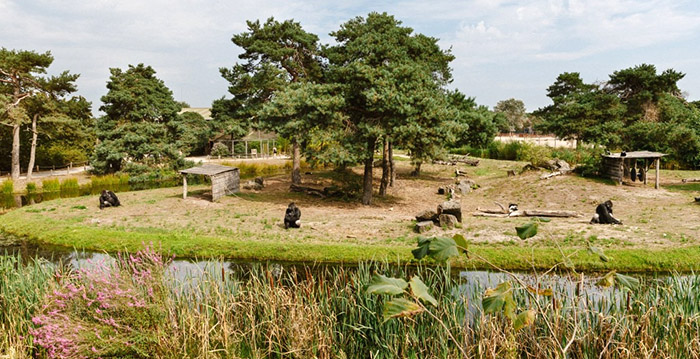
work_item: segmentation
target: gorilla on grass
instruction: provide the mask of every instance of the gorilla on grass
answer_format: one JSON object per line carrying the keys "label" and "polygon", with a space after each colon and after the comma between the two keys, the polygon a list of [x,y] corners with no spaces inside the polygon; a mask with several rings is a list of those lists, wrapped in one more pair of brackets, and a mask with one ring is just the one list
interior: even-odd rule
{"label": "gorilla on grass", "polygon": [[118,198],[115,193],[109,190],[103,190],[101,194],[99,199],[100,203],[100,209],[102,209],[106,207],[115,207],[120,206],[120,203]]}
{"label": "gorilla on grass", "polygon": [[300,209],[296,206],[294,202],[289,204],[286,210],[284,220],[284,225],[285,229],[292,228],[300,228],[300,221],[301,213]]}
{"label": "gorilla on grass", "polygon": [[592,219],[590,223],[593,224],[622,224],[622,222],[617,219],[613,216],[613,204],[611,200],[605,202],[598,205],[596,209],[596,213]]}

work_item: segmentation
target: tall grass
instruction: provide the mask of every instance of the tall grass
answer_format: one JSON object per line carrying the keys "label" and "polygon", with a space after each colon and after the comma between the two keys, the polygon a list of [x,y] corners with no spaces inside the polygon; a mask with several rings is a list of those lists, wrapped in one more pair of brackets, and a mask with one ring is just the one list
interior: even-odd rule
{"label": "tall grass", "polygon": [[61,188],[60,187],[60,183],[58,178],[53,178],[55,179],[48,179],[42,180],[42,191],[45,193],[56,192],[60,192]]}
{"label": "tall grass", "polygon": [[[484,288],[494,283],[471,282],[452,276],[447,268],[408,268],[375,263],[364,263],[355,268],[285,268],[275,265],[254,267],[248,270],[230,269],[220,262],[207,266],[197,273],[186,274],[165,270],[169,263],[147,249],[136,254],[119,256],[113,266],[81,270],[55,277],[37,265],[19,266],[16,259],[5,259],[0,292],[31,298],[29,305],[16,298],[1,314],[2,325],[23,336],[31,326],[29,317],[36,323],[32,331],[38,350],[14,346],[26,356],[47,356],[52,345],[70,342],[66,352],[77,357],[110,356],[224,358],[460,358],[459,344],[471,358],[556,358],[557,352],[554,337],[565,342],[574,337],[569,352],[571,358],[626,358],[649,357],[678,358],[695,357],[700,354],[700,276],[672,276],[659,280],[647,280],[642,289],[628,294],[618,290],[593,288],[594,279],[584,280],[579,288],[566,279],[551,277],[540,285],[554,289],[554,296],[538,298],[552,327],[548,329],[540,315],[534,325],[515,332],[510,321],[500,316],[484,315],[480,303]],[[386,297],[367,295],[364,290],[374,273],[406,278],[416,274],[427,284],[439,305],[412,318],[383,321],[381,310]],[[526,293],[517,290],[514,297],[521,307],[532,306]],[[0,349],[0,354],[9,350],[7,335]]]}
{"label": "tall grass", "polygon": [[[290,171],[292,165],[290,161],[279,165],[266,163],[248,162],[233,162],[223,161],[222,165],[240,168],[239,169],[241,178],[251,178],[259,176],[272,175],[278,174],[286,171]],[[309,168],[305,161],[301,161],[301,168],[304,169]]]}
{"label": "tall grass", "polygon": [[26,185],[26,190],[27,194],[33,194],[37,192],[37,187],[35,183],[33,182],[28,182]]}
{"label": "tall grass", "polygon": [[14,181],[10,179],[4,181],[0,187],[0,193],[8,195],[14,193]]}

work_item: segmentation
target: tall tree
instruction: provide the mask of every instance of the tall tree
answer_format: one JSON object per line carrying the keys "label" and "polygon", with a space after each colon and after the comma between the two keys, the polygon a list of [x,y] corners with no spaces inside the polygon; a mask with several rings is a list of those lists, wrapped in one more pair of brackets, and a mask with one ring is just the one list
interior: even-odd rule
{"label": "tall tree", "polygon": [[[313,83],[319,81],[322,75],[321,59],[319,53],[318,36],[304,31],[300,24],[291,20],[280,22],[270,18],[264,23],[247,21],[248,31],[233,36],[232,42],[245,51],[238,57],[245,62],[237,64],[231,69],[221,69],[222,76],[230,82],[229,91],[234,97],[229,100],[218,100],[229,103],[219,104],[220,108],[229,108],[228,114],[224,116],[249,122],[253,126],[278,132],[290,140],[293,149],[292,184],[301,184],[301,145],[308,133],[299,131],[311,127],[307,122],[311,119],[302,117],[283,119],[276,116],[266,117],[260,114],[273,112],[263,112],[263,105],[272,99],[275,93],[283,90],[288,86],[305,83]],[[293,88],[292,92],[309,88],[301,86]]]}
{"label": "tall tree", "polygon": [[[378,140],[391,141],[398,124],[410,119],[416,126],[405,126],[405,134],[416,133],[419,127],[415,122],[419,120],[429,123],[437,118],[436,114],[421,116],[417,113],[421,101],[425,101],[422,109],[429,109],[428,103],[436,98],[432,95],[421,100],[420,95],[439,90],[441,85],[449,81],[450,70],[448,64],[452,59],[452,55],[439,49],[436,39],[420,35],[412,35],[413,29],[401,26],[401,22],[388,14],[370,13],[367,18],[357,17],[341,25],[340,30],[330,33],[338,44],[324,49],[330,63],[329,81],[342,85],[346,113],[353,132],[353,143],[363,143],[364,176],[362,203],[368,205],[372,202],[374,152]],[[385,159],[388,151],[383,151]]]}
{"label": "tall tree", "polygon": [[530,126],[530,122],[526,110],[524,101],[513,98],[510,99],[499,101],[494,108],[494,112],[503,114],[507,120],[507,130],[511,132],[517,131],[521,131],[525,128]]}
{"label": "tall tree", "polygon": [[33,96],[43,88],[39,75],[44,74],[53,61],[53,57],[50,52],[40,54],[33,51],[13,50],[0,48],[0,124],[12,127],[11,177],[16,180],[20,174],[20,127],[30,120],[21,104],[23,101]]}
{"label": "tall tree", "polygon": [[454,117],[451,130],[455,136],[455,144],[458,146],[470,146],[478,148],[485,148],[488,144],[492,142],[499,129],[507,126],[507,120],[503,114],[490,111],[487,106],[477,105],[474,97],[468,97],[456,90],[449,92],[448,102],[457,112]]}
{"label": "tall tree", "polygon": [[31,119],[31,130],[32,136],[29,161],[27,168],[27,179],[31,180],[36,157],[36,152],[38,136],[38,124],[39,120],[61,121],[73,121],[67,116],[72,106],[76,102],[70,102],[64,98],[77,90],[75,83],[79,76],[76,74],[71,74],[66,71],[58,76],[38,79],[41,89],[39,93],[25,101],[24,105],[26,113]]}
{"label": "tall tree", "polygon": [[105,114],[96,121],[96,133],[99,141],[91,162],[96,172],[103,173],[120,171],[126,162],[161,165],[172,164],[181,157],[177,150],[175,133],[180,106],[174,99],[172,93],[161,80],[155,76],[156,72],[152,67],[141,64],[136,66],[130,65],[126,71],[116,68],[111,68],[110,80],[107,84],[108,93],[101,98],[103,104],[100,108]]}

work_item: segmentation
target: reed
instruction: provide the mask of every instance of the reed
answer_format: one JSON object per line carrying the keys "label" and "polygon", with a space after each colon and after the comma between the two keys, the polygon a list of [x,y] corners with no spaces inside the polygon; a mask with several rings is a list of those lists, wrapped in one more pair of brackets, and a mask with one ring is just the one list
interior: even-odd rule
{"label": "reed", "polygon": [[[537,298],[553,329],[547,330],[542,317],[536,318],[534,325],[515,331],[510,321],[500,316],[482,314],[481,301],[485,287],[493,285],[494,277],[471,280],[453,276],[447,267],[405,267],[373,262],[360,263],[358,267],[288,267],[261,265],[246,269],[228,267],[218,261],[195,272],[179,273],[166,269],[170,263],[151,251],[119,256],[111,269],[97,273],[84,270],[68,275],[52,276],[55,267],[44,267],[38,261],[22,267],[17,256],[0,262],[0,298],[16,298],[0,315],[3,328],[10,328],[12,334],[24,336],[35,319],[35,343],[43,343],[35,353],[29,346],[11,346],[28,356],[47,356],[50,336],[40,336],[42,329],[57,325],[83,329],[72,339],[81,341],[71,353],[90,357],[96,351],[102,355],[136,355],[154,357],[238,358],[461,358],[460,346],[470,358],[556,358],[558,351],[555,340],[566,342],[573,337],[568,353],[573,358],[697,357],[700,353],[700,276],[693,275],[644,280],[640,290],[630,292],[595,287],[596,278],[550,276],[535,284],[533,277],[523,276],[531,285],[553,288],[554,296]],[[413,317],[384,321],[381,312],[386,297],[365,294],[365,288],[375,273],[404,278],[420,275],[439,304]],[[520,307],[531,307],[533,299],[520,289],[513,294]],[[106,329],[115,340],[99,340],[92,334]],[[99,316],[89,309],[96,302],[105,301]],[[0,354],[9,350],[9,335],[3,338]],[[55,304],[57,298],[65,298],[64,309]],[[131,338],[142,340],[137,346]]]}
{"label": "reed", "polygon": [[48,179],[42,180],[42,192],[47,193],[56,192],[60,192],[61,188],[60,184],[59,179],[55,178],[56,179]]}

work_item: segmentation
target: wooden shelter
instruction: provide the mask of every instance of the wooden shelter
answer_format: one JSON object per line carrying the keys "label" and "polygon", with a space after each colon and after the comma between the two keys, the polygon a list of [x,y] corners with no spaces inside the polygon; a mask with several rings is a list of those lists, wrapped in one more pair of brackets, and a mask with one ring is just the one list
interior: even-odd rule
{"label": "wooden shelter", "polygon": [[209,176],[211,180],[212,192],[212,201],[216,201],[223,196],[239,192],[240,190],[240,172],[238,168],[213,164],[204,164],[204,165],[179,171],[182,175],[183,179],[183,199],[187,198],[187,175],[189,174]]}
{"label": "wooden shelter", "polygon": [[659,189],[659,177],[660,159],[667,154],[655,152],[645,151],[635,151],[633,152],[612,153],[603,155],[604,175],[621,184],[624,182],[634,182],[639,181],[646,184],[649,170],[652,165],[655,169],[655,188]]}

